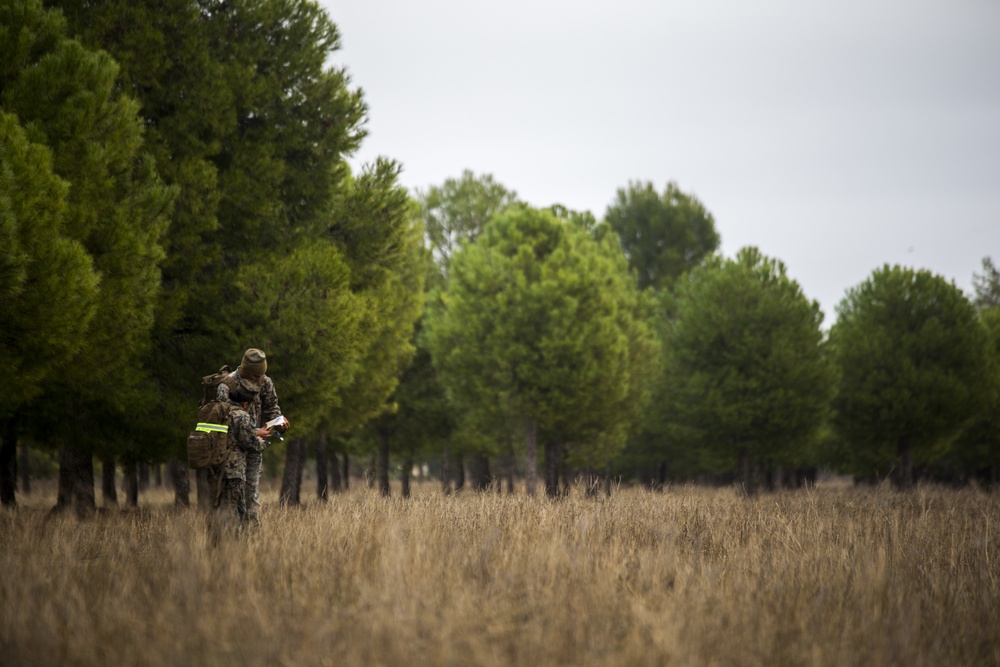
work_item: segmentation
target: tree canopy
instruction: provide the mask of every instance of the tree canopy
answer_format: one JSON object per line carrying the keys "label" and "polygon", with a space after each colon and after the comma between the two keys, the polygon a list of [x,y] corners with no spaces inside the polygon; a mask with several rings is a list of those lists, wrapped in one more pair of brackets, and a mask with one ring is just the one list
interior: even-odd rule
{"label": "tree canopy", "polygon": [[[3,304],[19,308],[58,345],[60,322],[45,322],[42,302],[32,310],[16,300],[43,288],[47,265],[29,254],[43,248],[53,257],[77,248],[82,253],[78,279],[62,291],[78,315],[72,362],[55,348],[42,354],[40,337],[32,342],[34,361],[60,365],[59,381],[48,400],[33,406],[39,438],[54,443],[60,430],[88,453],[126,454],[133,460],[158,460],[181,451],[197,399],[198,378],[225,363],[234,365],[245,347],[265,347],[278,378],[279,395],[304,436],[321,427],[351,430],[387,408],[387,400],[413,353],[411,334],[422,304],[424,267],[419,258],[421,232],[413,202],[398,184],[399,166],[382,158],[355,178],[345,162],[364,136],[365,106],[359,89],[352,89],[345,69],[328,65],[341,40],[336,26],[319,4],[308,0],[243,0],[239,2],[56,2],[64,14],[29,0],[8,0],[2,4],[3,58],[0,73],[4,147],[11,146],[0,175],[0,233],[11,240],[0,273],[10,277]],[[81,429],[55,415],[68,411],[80,419],[89,414],[101,428]],[[34,221],[25,219],[24,208],[44,193],[51,196]],[[23,368],[25,395],[44,372]],[[62,258],[64,276],[71,279],[70,258]],[[23,238],[29,222],[38,230]],[[33,167],[31,188],[24,176]],[[54,294],[52,309],[64,303]]]}
{"label": "tree canopy", "polygon": [[662,194],[657,193],[652,183],[632,182],[626,188],[618,190],[615,201],[607,209],[605,220],[617,235],[631,268],[636,274],[640,288],[654,287],[659,288],[669,287],[681,274],[695,266],[718,248],[719,240],[712,216],[698,199],[681,191],[675,182],[669,182]]}
{"label": "tree canopy", "polygon": [[[304,430],[319,423],[322,415],[343,401],[345,387],[366,371],[360,349],[368,338],[361,328],[382,305],[360,292],[361,275],[378,263],[330,232],[337,200],[354,183],[344,160],[364,138],[365,107],[360,90],[352,89],[345,69],[328,65],[341,43],[338,28],[318,4],[307,0],[243,0],[239,2],[107,2],[94,7],[72,0],[60,3],[74,26],[87,40],[112,52],[121,61],[125,83],[139,98],[149,127],[151,148],[169,182],[180,191],[168,238],[163,297],[157,303],[156,344],[146,369],[166,408],[147,416],[156,426],[146,440],[181,444],[191,408],[190,390],[200,376],[227,362],[233,365],[246,346],[264,347],[284,376],[277,384],[287,409],[308,408],[295,423]],[[383,184],[398,177],[398,169],[376,168]],[[379,220],[354,220],[355,228],[378,227]]]}
{"label": "tree canopy", "polygon": [[949,481],[966,481],[974,479],[987,484],[1000,484],[1000,308],[989,307],[980,312],[980,318],[988,338],[988,354],[987,365],[989,382],[979,386],[978,390],[983,396],[983,408],[975,419],[963,431],[947,453],[931,467],[932,473],[941,474]]}
{"label": "tree canopy", "polygon": [[477,176],[470,170],[464,170],[459,178],[449,178],[441,186],[433,186],[417,194],[428,242],[437,263],[446,271],[453,254],[458,251],[463,243],[475,241],[491,218],[517,202],[516,193],[495,181],[491,174]]}
{"label": "tree canopy", "polygon": [[980,308],[1000,308],[1000,272],[994,264],[992,258],[986,256],[982,261],[982,273],[974,274],[973,281],[975,296],[975,305]]}
{"label": "tree canopy", "polygon": [[[64,233],[85,249],[100,280],[93,307],[94,311],[72,364],[67,364],[49,389],[81,410],[91,400],[119,411],[129,402],[140,378],[138,361],[147,349],[160,282],[159,263],[164,256],[160,243],[174,192],[160,182],[152,159],[143,152],[142,125],[136,101],[122,95],[117,82],[118,67],[106,52],[89,50],[65,36],[67,30],[58,13],[44,10],[38,2],[5,2],[2,26],[18,39],[3,41],[17,52],[5,54],[4,61],[17,64],[17,68],[7,68],[0,86],[3,108],[18,118],[32,140],[46,145],[52,153],[52,172],[70,185],[65,198]],[[86,290],[87,279],[71,288]]]}
{"label": "tree canopy", "polygon": [[913,482],[913,465],[934,460],[942,456],[968,423],[980,413],[988,396],[980,388],[990,385],[987,337],[971,302],[955,285],[928,271],[886,265],[848,293],[837,307],[838,318],[830,333],[833,355],[840,378],[834,405],[834,424],[840,447],[839,453],[846,469],[860,476],[885,475],[895,469],[895,479],[904,488]]}
{"label": "tree canopy", "polygon": [[68,184],[52,172],[51,151],[43,145],[30,142],[14,116],[0,111],[0,254],[0,321],[4,321],[4,334],[0,339],[0,368],[10,385],[0,408],[0,419],[10,418],[21,407],[40,393],[45,381],[73,358],[82,346],[96,307],[99,279],[90,256],[81,243],[67,235],[65,219]]}
{"label": "tree canopy", "polygon": [[652,407],[662,444],[702,469],[714,472],[736,472],[749,492],[755,488],[755,467],[793,466],[801,462],[803,450],[816,435],[827,408],[831,382],[830,368],[822,352],[821,312],[817,303],[806,298],[780,261],[763,256],[755,247],[741,249],[732,260],[715,258],[677,284],[673,318],[666,321],[664,335],[665,370]]}
{"label": "tree canopy", "polygon": [[[426,322],[428,346],[453,405],[479,416],[480,423],[506,424],[512,432],[524,434],[528,492],[534,494],[536,437],[583,447],[601,442],[587,453],[594,462],[602,462],[624,443],[620,435],[629,425],[621,423],[633,413],[622,409],[623,403],[638,396],[633,383],[639,382],[630,355],[640,355],[650,341],[638,333],[643,327],[630,319],[635,316],[637,295],[622,262],[618,262],[583,230],[544,211],[519,206],[492,219],[478,240],[452,257],[448,285],[433,304]],[[508,434],[496,433],[499,440]]]}

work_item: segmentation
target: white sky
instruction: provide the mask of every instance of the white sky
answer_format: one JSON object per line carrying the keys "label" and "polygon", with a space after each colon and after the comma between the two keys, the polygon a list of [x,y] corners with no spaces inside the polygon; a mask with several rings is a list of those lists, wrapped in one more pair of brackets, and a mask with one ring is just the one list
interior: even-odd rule
{"label": "white sky", "polygon": [[632,180],[651,181],[661,193],[668,180],[698,197],[714,216],[727,257],[748,244],[783,262],[809,298],[819,301],[829,326],[843,294],[885,263],[931,269],[968,292],[984,255],[1000,262],[1000,0],[618,0],[614,2],[434,0],[320,0],[342,32],[342,47],[335,64],[344,65],[369,104],[368,137],[352,161],[356,166],[382,155],[401,161],[405,187],[425,189],[467,169],[489,174],[534,206],[562,205],[603,217],[617,190]]}

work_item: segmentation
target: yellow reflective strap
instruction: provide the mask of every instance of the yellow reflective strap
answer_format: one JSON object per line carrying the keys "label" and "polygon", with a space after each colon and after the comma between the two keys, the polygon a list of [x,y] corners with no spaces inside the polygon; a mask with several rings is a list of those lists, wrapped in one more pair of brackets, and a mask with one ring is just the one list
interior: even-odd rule
{"label": "yellow reflective strap", "polygon": [[208,432],[215,432],[228,433],[228,425],[209,423],[198,423],[196,429],[197,431]]}

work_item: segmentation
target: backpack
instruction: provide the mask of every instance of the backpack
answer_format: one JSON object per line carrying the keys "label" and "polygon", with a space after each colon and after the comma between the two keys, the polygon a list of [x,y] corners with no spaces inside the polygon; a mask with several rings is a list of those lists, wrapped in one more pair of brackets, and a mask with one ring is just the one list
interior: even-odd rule
{"label": "backpack", "polygon": [[199,410],[197,429],[189,433],[187,440],[188,465],[194,469],[212,468],[219,465],[225,461],[229,451],[228,440],[228,419],[233,405],[219,401],[213,401],[206,404]]}
{"label": "backpack", "polygon": [[198,421],[195,430],[190,432],[187,439],[188,465],[195,470],[216,467],[225,461],[228,453],[228,419],[233,406],[229,403],[216,400],[217,387],[221,383],[226,383],[229,373],[229,366],[223,366],[218,372],[202,378],[203,395],[199,404]]}
{"label": "backpack", "polygon": [[217,388],[220,383],[225,383],[231,387],[233,383],[229,380],[230,370],[228,365],[223,365],[218,371],[210,375],[202,377],[203,396],[199,403],[199,408],[207,404],[216,400],[216,396]]}

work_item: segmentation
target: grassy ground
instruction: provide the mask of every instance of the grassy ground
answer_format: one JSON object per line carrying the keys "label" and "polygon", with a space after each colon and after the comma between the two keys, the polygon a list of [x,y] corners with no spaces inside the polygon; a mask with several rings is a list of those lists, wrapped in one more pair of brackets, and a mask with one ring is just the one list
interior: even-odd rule
{"label": "grassy ground", "polygon": [[273,490],[266,495],[262,529],[251,538],[211,545],[202,513],[173,510],[167,490],[146,493],[138,511],[109,510],[89,520],[47,514],[53,490],[40,488],[15,511],[0,511],[0,665],[40,665],[1000,665],[1000,494],[921,488],[907,495],[884,489],[822,488],[742,499],[732,491],[674,487],[663,494],[624,489],[611,498],[589,499],[576,492],[561,501],[468,493],[446,498],[431,484],[416,487],[412,500],[384,499],[363,488],[289,512],[278,508]]}

